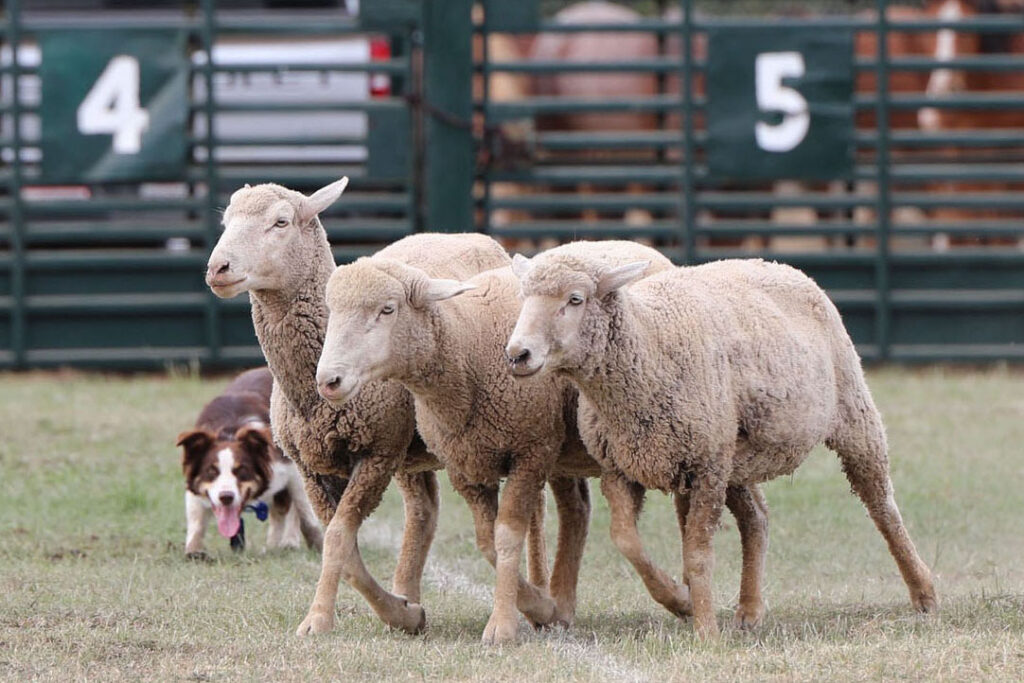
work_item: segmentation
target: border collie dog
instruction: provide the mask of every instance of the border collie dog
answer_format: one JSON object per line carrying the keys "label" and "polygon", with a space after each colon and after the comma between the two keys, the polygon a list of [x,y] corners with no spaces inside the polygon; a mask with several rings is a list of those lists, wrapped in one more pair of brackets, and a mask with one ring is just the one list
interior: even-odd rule
{"label": "border collie dog", "polygon": [[225,388],[224,392],[206,405],[197,418],[194,429],[180,434],[176,443],[183,448],[182,464],[186,487],[185,500],[187,527],[185,552],[188,558],[204,557],[204,534],[211,516],[216,517],[218,530],[237,551],[244,548],[244,527],[240,516],[247,506],[255,506],[260,519],[269,518],[267,548],[299,548],[301,532],[310,548],[322,549],[322,530],[307,498],[298,467],[274,445],[269,428],[269,409],[272,375],[266,367],[243,372]]}

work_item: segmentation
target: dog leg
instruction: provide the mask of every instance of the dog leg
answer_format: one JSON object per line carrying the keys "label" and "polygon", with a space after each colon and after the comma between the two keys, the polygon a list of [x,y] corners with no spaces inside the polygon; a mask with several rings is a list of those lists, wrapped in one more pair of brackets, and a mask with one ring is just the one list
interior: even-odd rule
{"label": "dog leg", "polygon": [[185,503],[187,527],[185,549],[186,557],[193,558],[200,558],[205,555],[204,544],[205,531],[212,513],[210,509],[203,504],[202,498],[189,491],[185,492]]}

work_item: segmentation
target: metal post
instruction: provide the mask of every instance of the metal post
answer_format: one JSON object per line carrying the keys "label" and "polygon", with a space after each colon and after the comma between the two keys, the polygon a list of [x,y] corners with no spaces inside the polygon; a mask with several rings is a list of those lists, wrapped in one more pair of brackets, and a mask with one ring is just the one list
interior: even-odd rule
{"label": "metal post", "polygon": [[11,330],[12,363],[15,368],[24,368],[26,361],[26,323],[25,268],[26,253],[24,241],[25,228],[22,192],[23,177],[21,124],[22,120],[22,106],[20,94],[21,72],[19,53],[21,34],[20,0],[9,0],[7,4],[8,26],[7,39],[11,52],[11,77],[12,83],[11,106],[13,158],[11,179],[8,186],[11,203],[10,211],[12,260],[11,265],[11,308],[10,312]]}
{"label": "metal post", "polygon": [[682,81],[681,85],[684,121],[683,129],[683,155],[681,168],[683,191],[683,204],[681,214],[681,226],[684,243],[684,263],[690,265],[696,262],[695,220],[696,216],[692,166],[695,153],[693,119],[692,84],[692,0],[681,0],[682,18]]}
{"label": "metal post", "polygon": [[877,0],[877,39],[878,49],[876,69],[877,93],[876,115],[877,121],[878,143],[876,155],[877,171],[877,193],[876,197],[877,233],[876,271],[875,275],[877,299],[876,304],[876,339],[878,360],[886,360],[889,356],[889,339],[891,315],[891,299],[889,271],[889,242],[891,201],[889,177],[889,145],[890,141],[889,118],[889,72],[887,39],[889,30],[886,12],[888,0]]}
{"label": "metal post", "polygon": [[[202,45],[207,57],[203,70],[206,98],[204,105],[204,114],[206,118],[206,134],[205,143],[207,154],[205,167],[207,191],[205,212],[206,222],[206,250],[211,250],[219,238],[218,206],[219,180],[215,154],[216,135],[215,130],[215,119],[216,105],[214,91],[214,64],[213,49],[216,19],[215,0],[202,0],[203,18],[201,33]],[[221,348],[222,344],[220,306],[219,299],[210,291],[206,292],[205,318],[207,342],[210,362],[216,365],[221,359]]]}
{"label": "metal post", "polygon": [[[490,80],[489,25],[488,9],[490,5],[485,5],[483,19],[480,27],[481,55],[482,100],[480,114],[483,121],[483,139],[482,144],[485,146],[492,145],[493,141],[487,133],[488,127],[488,109],[490,102]],[[479,169],[483,190],[480,231],[490,235],[492,230],[490,204],[492,194],[491,181],[489,176],[492,164],[494,149],[485,149],[486,167]]]}
{"label": "metal post", "polygon": [[472,52],[471,48],[472,30],[471,12],[472,0],[426,0],[424,15],[426,130],[426,177],[427,229],[435,231],[468,231],[473,229],[473,205],[472,190],[474,170],[472,127]]}

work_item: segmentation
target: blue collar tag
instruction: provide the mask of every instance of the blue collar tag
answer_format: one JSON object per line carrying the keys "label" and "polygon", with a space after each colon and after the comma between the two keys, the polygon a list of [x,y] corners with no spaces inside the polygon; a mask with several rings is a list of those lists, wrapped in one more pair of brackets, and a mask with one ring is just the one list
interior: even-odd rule
{"label": "blue collar tag", "polygon": [[259,501],[254,504],[247,505],[246,509],[254,512],[258,520],[262,522],[267,520],[269,513],[269,507],[264,501]]}

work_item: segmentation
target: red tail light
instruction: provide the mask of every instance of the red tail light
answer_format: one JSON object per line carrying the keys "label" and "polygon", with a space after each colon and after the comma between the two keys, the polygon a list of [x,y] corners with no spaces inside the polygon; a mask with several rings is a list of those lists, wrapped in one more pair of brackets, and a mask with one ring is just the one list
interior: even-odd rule
{"label": "red tail light", "polygon": [[[391,82],[390,78],[387,74],[375,73],[371,72],[369,78],[369,92],[371,97],[386,97],[391,95]],[[382,37],[370,38],[370,58],[371,62],[380,61],[387,61],[391,59],[391,47],[389,39]]]}

